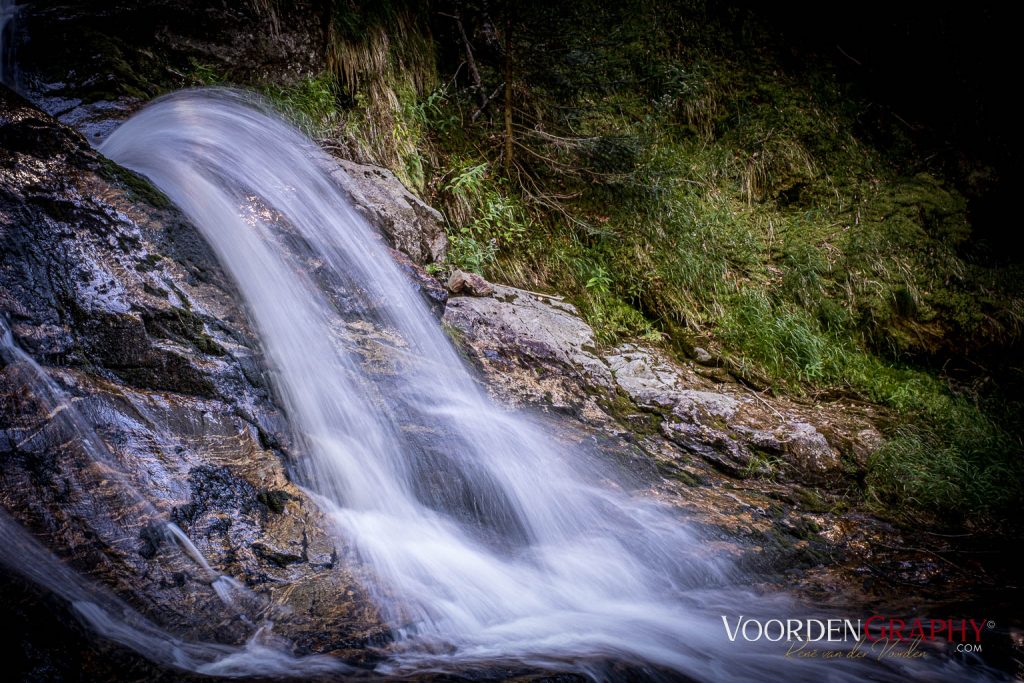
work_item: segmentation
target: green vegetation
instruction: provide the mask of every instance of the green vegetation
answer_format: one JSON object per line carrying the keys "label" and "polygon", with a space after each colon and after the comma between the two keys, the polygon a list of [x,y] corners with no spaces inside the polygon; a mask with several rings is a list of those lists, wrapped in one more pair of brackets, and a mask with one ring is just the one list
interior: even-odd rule
{"label": "green vegetation", "polygon": [[337,97],[336,84],[329,74],[325,73],[299,82],[292,87],[270,86],[263,88],[263,93],[273,101],[278,108],[312,137],[322,139],[330,135],[338,121]]}
{"label": "green vegetation", "polygon": [[[333,75],[327,71],[312,77],[300,80],[287,86],[275,83],[256,85],[256,90],[272,102],[276,109],[311,137],[326,142],[334,136],[341,120],[341,113],[338,106],[338,85]],[[232,80],[208,64],[194,61],[187,79],[196,86],[233,86]]]}
{"label": "green vegetation", "polygon": [[[1020,408],[1008,388],[1021,380],[1016,375],[984,387],[966,386],[937,370],[945,363],[1019,345],[1024,315],[1019,267],[990,267],[968,221],[967,206],[945,166],[915,144],[897,120],[863,123],[870,107],[833,76],[830,64],[784,60],[788,48],[741,12],[667,0],[655,2],[504,3],[442,2],[430,17],[408,2],[336,4],[328,72],[292,88],[265,91],[303,126],[357,158],[387,166],[447,215],[451,245],[447,266],[474,270],[500,282],[568,295],[607,344],[638,337],[687,355],[696,344],[717,350],[737,378],[775,391],[861,399],[883,406],[890,419],[887,443],[870,459],[862,492],[879,510],[914,509],[952,517],[975,511],[996,519],[1024,495]],[[471,45],[481,84],[474,83],[460,25]],[[975,373],[987,378],[1000,371],[994,365]]]}

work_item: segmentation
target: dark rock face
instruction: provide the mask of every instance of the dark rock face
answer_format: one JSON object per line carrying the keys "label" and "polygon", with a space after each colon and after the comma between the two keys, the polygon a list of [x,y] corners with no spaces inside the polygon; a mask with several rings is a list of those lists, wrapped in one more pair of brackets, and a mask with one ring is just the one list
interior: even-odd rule
{"label": "dark rock face", "polygon": [[307,496],[289,481],[284,464],[290,441],[283,417],[264,382],[262,361],[254,336],[228,282],[196,232],[146,182],[100,158],[74,133],[5,89],[0,94],[0,313],[9,321],[16,343],[44,366],[50,386],[23,363],[9,362],[0,369],[0,505],[77,570],[107,585],[149,617],[182,636],[242,643],[252,629],[223,606],[211,586],[212,577],[161,531],[163,521],[174,521],[219,574],[228,574],[252,590],[251,618],[272,613],[277,634],[293,639],[299,652],[331,651],[353,660],[365,656],[365,644],[387,636],[358,579],[359,568],[345,562],[346,550],[326,532],[324,518]]}
{"label": "dark rock face", "polygon": [[264,83],[287,84],[318,73],[325,67],[327,27],[325,3],[308,0],[291,0],[285,3],[232,0],[214,3],[189,0],[142,0],[138,2],[97,3],[78,0],[43,0],[26,5],[21,12],[18,60],[23,77],[21,85],[42,108],[85,133],[90,139],[103,137],[121,119],[145,101],[170,90],[200,85],[204,75],[215,74],[234,83]]}
{"label": "dark rock face", "polygon": [[[240,299],[198,232],[146,181],[96,155],[82,137],[4,89],[0,111],[0,307],[20,347],[44,365],[62,399],[45,396],[25,368],[0,366],[0,505],[78,571],[108,586],[153,620],[179,636],[239,644],[253,634],[251,625],[273,620],[275,634],[293,642],[295,653],[330,652],[355,664],[373,656],[367,646],[390,638],[344,545],[326,532],[327,523],[308,497],[288,480],[285,462],[292,456],[286,418],[274,404],[257,339],[237,303]],[[23,6],[19,28],[20,87],[41,108],[96,142],[154,95],[199,84],[213,72],[233,83],[287,85],[320,73],[326,66],[327,2],[294,0],[284,3],[147,1],[101,7],[92,2],[42,2]],[[440,215],[415,197],[388,171],[352,164],[352,179],[339,177],[365,215],[395,248],[393,258],[439,317],[448,291],[420,265],[444,259],[446,240]],[[162,521],[176,523],[217,572],[231,576],[252,591],[241,611],[226,608],[211,585],[212,577],[168,537]],[[67,674],[52,653],[32,660]],[[78,443],[95,425],[94,443]],[[97,447],[111,463],[96,464]]]}
{"label": "dark rock face", "polygon": [[390,249],[389,252],[401,271],[409,280],[425,301],[433,314],[439,319],[443,314],[448,297],[448,291],[442,284],[404,253],[395,249]]}

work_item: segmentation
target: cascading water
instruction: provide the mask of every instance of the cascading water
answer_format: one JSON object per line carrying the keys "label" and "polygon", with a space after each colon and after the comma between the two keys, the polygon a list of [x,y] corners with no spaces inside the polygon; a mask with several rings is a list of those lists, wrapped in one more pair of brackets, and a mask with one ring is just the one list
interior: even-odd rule
{"label": "cascading water", "polygon": [[[333,178],[338,166],[300,133],[241,94],[223,89],[181,92],[156,101],[122,125],[99,149],[111,159],[150,178],[198,227],[240,289],[266,349],[280,396],[302,447],[295,466],[300,482],[314,493],[376,577],[375,593],[397,636],[380,673],[454,669],[481,664],[515,664],[580,671],[601,679],[609,661],[705,680],[751,680],[776,669],[780,652],[749,643],[724,651],[721,615],[787,609],[785,602],[723,588],[729,572],[679,517],[650,501],[631,499],[607,479],[598,460],[580,448],[566,448],[525,417],[498,407],[487,399],[418,295],[395,266],[380,239],[351,206]],[[787,660],[787,676],[794,680],[854,680],[867,672],[854,661],[827,663]],[[901,665],[875,663],[868,676],[902,678]]]}

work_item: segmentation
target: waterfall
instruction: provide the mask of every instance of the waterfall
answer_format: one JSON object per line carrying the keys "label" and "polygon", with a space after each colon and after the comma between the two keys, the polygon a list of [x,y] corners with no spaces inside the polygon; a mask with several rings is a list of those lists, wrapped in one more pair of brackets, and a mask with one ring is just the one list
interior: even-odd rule
{"label": "waterfall", "polygon": [[[109,158],[148,177],[196,224],[239,289],[264,345],[278,394],[299,442],[292,463],[297,481],[311,492],[375,577],[371,588],[397,640],[377,672],[452,671],[472,665],[518,665],[577,671],[596,678],[609,677],[609,663],[702,680],[749,680],[779,670],[780,648],[725,641],[720,615],[788,609],[781,598],[757,598],[729,585],[730,570],[679,514],[650,500],[625,494],[608,467],[584,448],[565,445],[528,417],[490,402],[418,295],[390,258],[381,238],[352,207],[334,179],[338,166],[309,140],[250,97],[227,89],[184,91],[156,100],[119,127],[99,148]],[[787,676],[793,680],[857,680],[865,675],[900,678],[906,665],[785,660]]]}

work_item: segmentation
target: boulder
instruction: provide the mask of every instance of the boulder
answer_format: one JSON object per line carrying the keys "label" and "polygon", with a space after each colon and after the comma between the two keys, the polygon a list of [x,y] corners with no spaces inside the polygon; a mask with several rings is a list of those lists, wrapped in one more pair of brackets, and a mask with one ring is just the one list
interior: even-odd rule
{"label": "boulder", "polygon": [[616,382],[637,405],[643,407],[668,409],[674,415],[688,420],[711,419],[730,420],[735,416],[740,404],[735,398],[725,394],[684,388],[685,381],[676,365],[663,355],[653,350],[626,344],[604,357],[615,378]]}
{"label": "boulder", "polygon": [[476,363],[481,367],[497,392],[510,399],[532,401],[567,407],[579,404],[587,394],[614,392],[614,382],[607,366],[597,355],[593,330],[581,319],[573,306],[557,299],[506,286],[494,285],[494,295],[490,297],[455,296],[450,298],[442,319]]}
{"label": "boulder", "polygon": [[703,348],[701,347],[694,347],[692,355],[696,363],[703,365],[714,365],[716,361],[713,355]]}
{"label": "boulder", "polygon": [[448,248],[443,216],[409,191],[393,173],[386,169],[345,160],[338,160],[342,170],[334,173],[340,185],[348,192],[357,208],[371,224],[378,228],[394,248],[406,254],[416,263],[421,265],[443,262]]}
{"label": "boulder", "polygon": [[631,344],[626,344],[606,355],[605,360],[614,376],[616,384],[640,407],[672,408],[679,393],[683,389],[678,372],[665,360],[650,352]]}
{"label": "boulder", "polygon": [[493,295],[495,291],[494,287],[481,276],[474,273],[469,273],[456,269],[451,274],[447,282],[448,290],[453,294],[462,294],[480,297]]}
{"label": "boulder", "polygon": [[661,431],[664,436],[686,450],[700,456],[721,470],[736,476],[742,475],[750,458],[750,452],[729,425],[741,407],[740,401],[726,394],[686,388],[687,382],[677,366],[660,352],[626,343],[605,357],[617,384],[636,405],[663,413]]}
{"label": "boulder", "polygon": [[805,422],[789,422],[776,428],[775,434],[782,445],[784,452],[788,454],[793,464],[808,478],[822,477],[834,474],[840,470],[842,465],[839,453],[818,430],[815,426]]}

